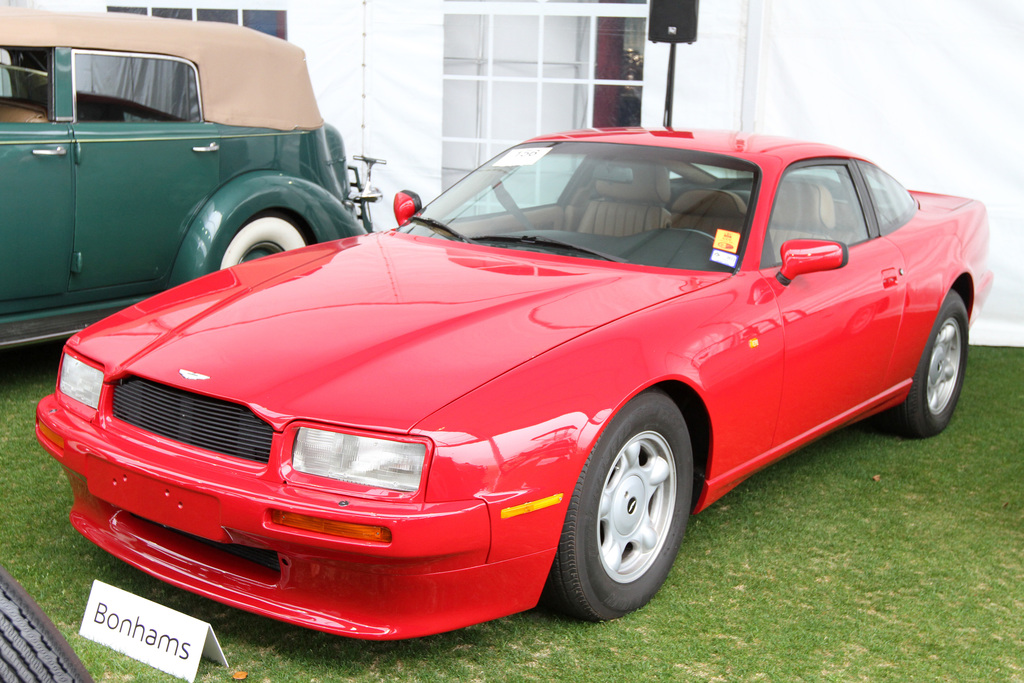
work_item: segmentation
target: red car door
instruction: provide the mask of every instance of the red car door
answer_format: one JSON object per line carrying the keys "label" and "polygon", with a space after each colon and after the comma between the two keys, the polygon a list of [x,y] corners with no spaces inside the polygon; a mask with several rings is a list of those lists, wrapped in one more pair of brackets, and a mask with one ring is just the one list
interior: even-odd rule
{"label": "red car door", "polygon": [[[902,316],[905,291],[902,274],[904,264],[901,253],[890,241],[872,237],[850,168],[844,161],[801,165],[787,171],[779,185],[767,236],[762,266],[774,268],[779,261],[779,248],[788,239],[828,239],[848,244],[849,261],[840,269],[797,276],[788,286],[778,286],[777,295],[785,337],[783,388],[779,415],[773,445],[777,446],[796,440],[874,400],[887,389],[886,378]],[[774,272],[766,270],[765,275],[774,278]]]}

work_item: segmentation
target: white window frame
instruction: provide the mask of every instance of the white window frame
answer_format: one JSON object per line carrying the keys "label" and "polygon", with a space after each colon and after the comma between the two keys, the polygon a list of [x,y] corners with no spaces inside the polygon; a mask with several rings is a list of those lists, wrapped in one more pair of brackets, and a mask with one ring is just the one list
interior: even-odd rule
{"label": "white window frame", "polygon": [[[586,87],[587,94],[584,126],[590,126],[593,120],[596,86],[633,86],[646,91],[647,69],[643,80],[607,80],[594,78],[597,44],[597,19],[604,17],[648,19],[648,3],[561,2],[544,0],[533,2],[514,2],[479,0],[445,0],[443,6],[444,16],[455,15],[485,16],[487,20],[487,54],[481,58],[486,68],[483,76],[443,74],[444,81],[466,81],[486,84],[484,106],[477,106],[477,136],[442,136],[442,150],[445,143],[469,143],[478,145],[480,163],[521,140],[495,138],[493,131],[494,108],[494,83],[526,83],[535,85],[537,106],[534,116],[534,134],[553,132],[542,130],[543,90],[545,84],[566,84]],[[547,17],[588,18],[590,27],[588,63],[591,68],[584,78],[558,78],[544,75],[545,21]],[[494,76],[494,16],[520,16],[539,17],[538,57],[536,75],[528,76]],[[645,43],[645,63],[647,49],[650,43]]]}

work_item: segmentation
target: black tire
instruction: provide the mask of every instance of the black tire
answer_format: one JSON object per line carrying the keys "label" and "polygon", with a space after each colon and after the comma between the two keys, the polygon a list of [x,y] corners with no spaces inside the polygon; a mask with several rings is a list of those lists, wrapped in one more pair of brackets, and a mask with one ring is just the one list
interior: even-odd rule
{"label": "black tire", "polygon": [[684,418],[669,396],[658,390],[649,390],[635,397],[611,420],[585,463],[569,505],[556,555],[545,587],[544,602],[556,610],[591,622],[618,618],[647,604],[661,587],[672,566],[687,525],[693,481],[692,449]]}
{"label": "black tire", "polygon": [[909,394],[903,403],[882,414],[882,423],[888,429],[903,436],[914,438],[926,438],[942,432],[949,423],[955,410],[963,385],[968,355],[968,315],[963,301],[958,293],[951,291],[942,304],[917,367]]}
{"label": "black tire", "polygon": [[92,679],[66,640],[33,600],[5,569],[0,566],[0,679],[5,683],[48,683],[53,682],[92,683]]}

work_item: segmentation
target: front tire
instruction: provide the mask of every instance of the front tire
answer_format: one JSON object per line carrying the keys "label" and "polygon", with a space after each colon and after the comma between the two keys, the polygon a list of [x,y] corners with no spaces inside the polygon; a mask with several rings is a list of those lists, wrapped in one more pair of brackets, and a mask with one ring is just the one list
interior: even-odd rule
{"label": "front tire", "polygon": [[223,269],[265,256],[306,246],[306,242],[300,230],[292,221],[277,212],[258,215],[245,224],[231,240],[222,258],[220,268]]}
{"label": "front tire", "polygon": [[966,308],[959,294],[952,290],[943,302],[920,359],[909,394],[902,404],[883,414],[884,421],[889,428],[904,436],[916,438],[930,437],[942,432],[949,423],[957,404],[963,385],[968,354],[968,318]]}
{"label": "front tire", "polygon": [[558,547],[545,590],[545,601],[557,610],[585,620],[598,621],[618,618],[647,604],[662,585],[672,566],[684,534],[689,515],[693,477],[692,450],[684,418],[669,396],[658,390],[650,390],[635,397],[610,422],[585,463],[570,502]]}

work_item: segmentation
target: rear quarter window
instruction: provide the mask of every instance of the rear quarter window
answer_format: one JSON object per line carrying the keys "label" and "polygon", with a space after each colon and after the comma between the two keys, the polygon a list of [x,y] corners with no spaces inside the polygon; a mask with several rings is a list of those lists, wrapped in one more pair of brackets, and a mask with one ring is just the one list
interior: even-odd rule
{"label": "rear quarter window", "polygon": [[912,218],[917,209],[917,203],[909,193],[899,182],[877,167],[871,164],[861,163],[860,168],[867,183],[878,221],[880,231],[882,235],[889,234],[905,224]]}
{"label": "rear quarter window", "polygon": [[117,121],[122,122],[179,121],[199,122],[201,118],[198,87],[195,69],[189,62],[154,56],[77,52],[75,58],[76,115],[79,122]]}

